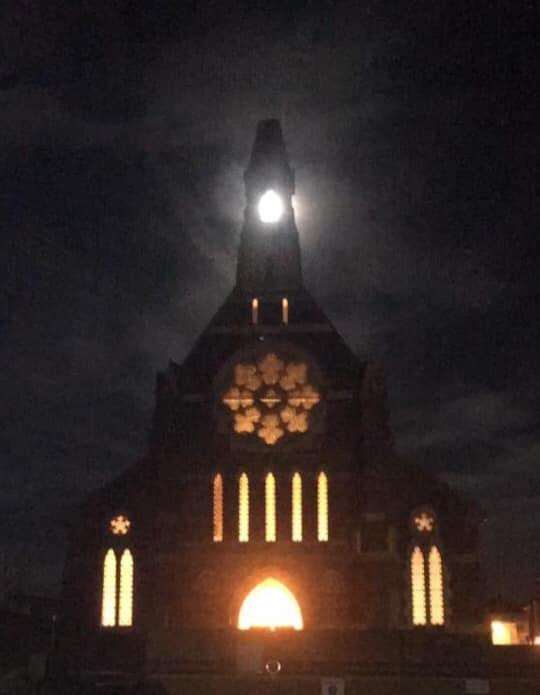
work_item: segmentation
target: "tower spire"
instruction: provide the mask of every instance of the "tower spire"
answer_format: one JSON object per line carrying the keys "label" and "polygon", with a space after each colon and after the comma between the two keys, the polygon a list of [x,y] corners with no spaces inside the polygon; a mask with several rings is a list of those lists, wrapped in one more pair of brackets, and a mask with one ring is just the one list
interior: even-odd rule
{"label": "tower spire", "polygon": [[267,119],[259,122],[249,164],[244,174],[246,202],[237,269],[237,289],[244,292],[261,294],[268,293],[293,291],[302,287],[300,249],[292,202],[294,191],[294,172],[289,164],[279,119]]}

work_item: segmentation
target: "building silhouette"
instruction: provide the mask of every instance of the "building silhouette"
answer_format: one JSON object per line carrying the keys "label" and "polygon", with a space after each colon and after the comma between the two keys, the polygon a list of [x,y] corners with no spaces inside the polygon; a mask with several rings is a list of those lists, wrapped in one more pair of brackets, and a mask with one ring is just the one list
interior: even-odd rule
{"label": "building silhouette", "polygon": [[[235,286],[181,365],[173,362],[158,377],[151,440],[146,455],[118,479],[88,498],[80,521],[73,529],[64,577],[63,612],[58,661],[62,668],[93,683],[160,688],[160,692],[292,692],[319,692],[324,683],[336,693],[347,683],[347,692],[436,692],[414,687],[428,675],[442,692],[462,692],[465,679],[482,681],[494,672],[482,612],[483,591],[478,556],[479,512],[475,505],[421,468],[397,455],[390,426],[382,365],[357,358],[303,285],[298,234],[292,201],[295,183],[278,120],[260,122],[245,176],[246,201]],[[460,682],[460,690],[448,689],[448,683]]]}

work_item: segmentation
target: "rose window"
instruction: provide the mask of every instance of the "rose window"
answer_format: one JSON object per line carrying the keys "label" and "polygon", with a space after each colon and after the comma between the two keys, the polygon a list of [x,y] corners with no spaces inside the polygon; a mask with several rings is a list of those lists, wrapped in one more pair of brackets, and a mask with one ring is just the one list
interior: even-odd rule
{"label": "rose window", "polygon": [[110,520],[110,531],[115,535],[126,535],[130,529],[131,523],[128,517],[122,515],[118,515]]}
{"label": "rose window", "polygon": [[307,365],[303,363],[286,362],[278,358],[276,354],[270,353],[254,364],[237,364],[234,369],[234,383],[222,397],[222,402],[232,412],[234,431],[239,434],[255,434],[268,445],[275,445],[287,432],[292,434],[306,432],[309,428],[309,412],[320,402],[320,393],[309,383]]}
{"label": "rose window", "polygon": [[419,532],[429,532],[433,531],[435,521],[433,515],[425,512],[421,512],[421,513],[415,516],[413,521],[416,528]]}

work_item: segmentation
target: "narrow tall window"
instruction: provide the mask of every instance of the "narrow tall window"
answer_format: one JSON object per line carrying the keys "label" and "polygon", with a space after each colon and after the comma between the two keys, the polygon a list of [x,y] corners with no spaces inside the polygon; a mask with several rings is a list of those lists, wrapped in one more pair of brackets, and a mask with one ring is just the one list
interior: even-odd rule
{"label": "narrow tall window", "polygon": [[215,474],[213,481],[213,542],[219,542],[223,541],[223,479],[221,474]]}
{"label": "narrow tall window", "polygon": [[252,324],[258,324],[259,312],[259,302],[258,298],[253,298],[251,303],[252,319]]}
{"label": "narrow tall window", "polygon": [[432,546],[429,552],[428,565],[429,563],[429,590],[430,612],[430,621],[432,625],[444,625],[444,601],[443,578],[443,571],[441,554],[439,550],[436,546]]}
{"label": "narrow tall window", "polygon": [[249,542],[249,483],[247,473],[242,473],[239,479],[239,500],[238,504],[239,524],[239,533],[238,537],[240,542]]}
{"label": "narrow tall window", "polygon": [[426,625],[426,604],[425,581],[425,565],[423,552],[420,547],[416,546],[411,553],[411,581],[412,603],[412,617],[414,625]]}
{"label": "narrow tall window", "polygon": [[292,540],[295,542],[302,542],[302,481],[299,473],[294,473],[292,480]]}
{"label": "narrow tall window", "polygon": [[318,535],[318,541],[325,542],[329,540],[328,519],[328,480],[327,476],[324,472],[320,472],[317,481],[317,513]]}
{"label": "narrow tall window", "polygon": [[129,549],[125,549],[122,554],[120,564],[119,604],[119,608],[118,625],[124,627],[131,626],[133,621],[133,583],[134,567],[133,556]]}
{"label": "narrow tall window", "polygon": [[106,554],[103,565],[102,609],[101,614],[101,625],[104,627],[112,627],[116,625],[116,587],[117,563],[116,556],[113,550],[109,549]]}
{"label": "narrow tall window", "polygon": [[286,297],[282,298],[282,320],[283,324],[288,324],[289,320],[289,304],[288,300]]}
{"label": "narrow tall window", "polygon": [[275,478],[272,473],[268,473],[265,480],[265,540],[268,542],[276,542],[276,487]]}

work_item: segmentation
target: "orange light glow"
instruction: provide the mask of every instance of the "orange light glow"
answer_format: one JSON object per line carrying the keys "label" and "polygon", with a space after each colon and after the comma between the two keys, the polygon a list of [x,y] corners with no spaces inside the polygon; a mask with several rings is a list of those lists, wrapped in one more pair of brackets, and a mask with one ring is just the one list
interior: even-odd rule
{"label": "orange light glow", "polygon": [[223,480],[221,474],[216,474],[213,481],[213,542],[223,542]]}
{"label": "orange light glow", "polygon": [[515,622],[507,622],[495,620],[491,622],[491,631],[492,643],[495,645],[508,645],[519,644],[518,634],[517,633],[517,626]]}
{"label": "orange light glow", "polygon": [[276,542],[276,487],[275,478],[272,473],[268,473],[265,480],[265,540],[268,542]]}
{"label": "orange light glow", "polygon": [[120,564],[120,579],[119,602],[119,613],[118,622],[119,626],[127,627],[132,625],[133,615],[133,572],[134,568],[133,557],[129,549],[126,549],[122,554]]}
{"label": "orange light glow", "polygon": [[278,628],[293,628],[297,630],[303,630],[303,620],[299,605],[291,591],[282,583],[273,578],[267,578],[253,589],[247,596],[242,604],[238,619],[238,629],[243,630],[254,628],[267,628],[271,630]]}
{"label": "orange light glow", "polygon": [[317,502],[318,524],[318,541],[325,542],[329,540],[328,521],[328,480],[327,475],[322,471],[317,478]]}
{"label": "orange light glow", "polygon": [[414,625],[426,625],[426,606],[425,583],[425,569],[424,556],[420,548],[417,545],[412,552],[411,557],[411,578],[412,600],[412,616]]}
{"label": "orange light glow", "polygon": [[116,583],[117,565],[116,556],[113,550],[109,549],[105,556],[103,568],[102,606],[101,617],[101,625],[104,627],[112,627],[116,625]]}
{"label": "orange light glow", "polygon": [[440,552],[436,546],[432,546],[429,553],[429,574],[430,596],[430,619],[432,625],[444,625],[444,604],[443,575],[442,560]]}
{"label": "orange light glow", "polygon": [[302,542],[302,481],[299,473],[295,473],[292,480],[292,540],[295,542]]}
{"label": "orange light glow", "polygon": [[252,311],[252,324],[258,324],[258,320],[259,302],[258,298],[253,298],[252,301],[251,305]]}
{"label": "orange light glow", "polygon": [[249,542],[249,481],[246,473],[242,473],[239,480],[239,504],[238,508],[239,516],[239,535],[238,537],[240,542]]}
{"label": "orange light glow", "polygon": [[289,320],[289,306],[288,299],[284,297],[283,299],[282,297],[282,321],[284,324],[288,324]]}

